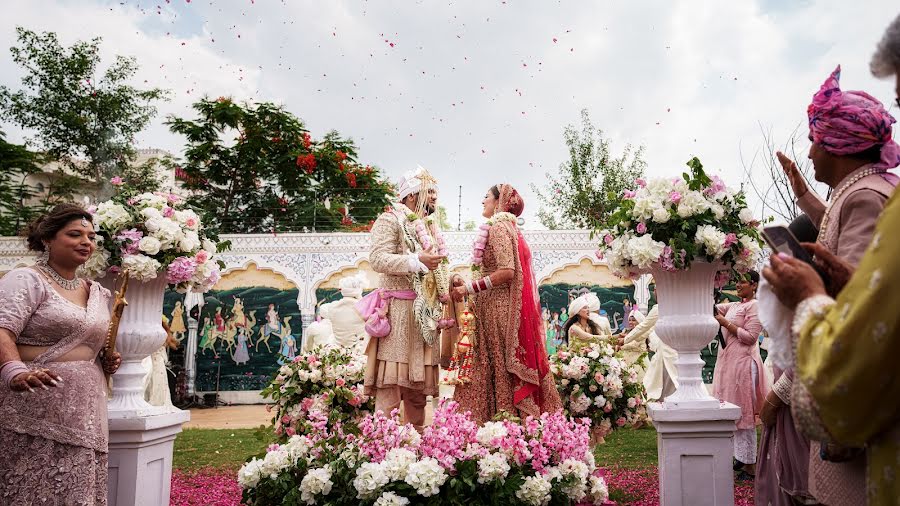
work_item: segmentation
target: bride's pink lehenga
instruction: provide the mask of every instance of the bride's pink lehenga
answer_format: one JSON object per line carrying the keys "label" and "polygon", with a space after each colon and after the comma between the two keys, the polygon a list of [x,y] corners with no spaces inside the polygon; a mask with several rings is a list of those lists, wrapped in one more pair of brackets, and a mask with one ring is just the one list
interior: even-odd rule
{"label": "bride's pink lehenga", "polygon": [[91,283],[87,308],[82,308],[60,296],[44,277],[32,268],[19,268],[8,272],[0,281],[0,327],[12,332],[18,344],[49,347],[46,351],[26,365],[30,368],[46,367],[63,378],[61,386],[33,392],[15,392],[0,383],[0,505],[11,506],[38,504],[103,505],[107,504],[107,406],[105,377],[96,360],[63,361],[66,354],[80,347],[89,347],[95,356],[104,344],[109,321],[110,292],[96,283]]}
{"label": "bride's pink lehenga", "polygon": [[[522,417],[561,410],[562,405],[549,364],[538,301],[536,280],[533,275],[530,249],[516,225],[508,220],[493,224],[490,230],[482,261],[482,272],[485,277],[500,269],[514,269],[514,276],[511,282],[477,294],[475,298],[475,312],[477,328],[475,355],[469,382],[456,386],[454,397],[464,411],[468,410],[479,423],[490,420],[501,411]],[[510,185],[499,185],[500,195],[499,211],[505,211],[510,198],[521,198]]]}

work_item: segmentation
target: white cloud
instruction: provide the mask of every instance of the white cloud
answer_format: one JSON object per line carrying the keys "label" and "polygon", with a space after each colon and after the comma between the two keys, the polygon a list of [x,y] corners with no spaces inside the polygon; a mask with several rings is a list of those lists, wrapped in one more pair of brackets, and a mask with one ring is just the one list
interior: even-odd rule
{"label": "white cloud", "polygon": [[[808,99],[837,63],[842,63],[845,89],[865,89],[887,103],[893,101],[893,84],[872,79],[867,62],[884,27],[898,11],[893,2],[808,1],[787,6],[771,1],[532,2],[388,3],[314,2],[189,2],[173,0],[157,11],[157,2],[19,2],[0,23],[0,48],[12,45],[15,25],[58,32],[65,43],[95,35],[103,36],[105,53],[135,55],[142,67],[139,81],[173,90],[173,100],[161,106],[160,119],[139,138],[142,145],[178,151],[183,141],[161,125],[164,114],[190,115],[190,105],[201,93],[277,101],[302,118],[317,136],[332,128],[357,140],[361,161],[380,165],[393,179],[419,163],[433,171],[441,182],[444,203],[455,220],[458,186],[463,185],[463,218],[478,218],[482,193],[492,184],[509,181],[525,194],[531,220],[538,204],[528,187],[564,161],[563,127],[578,121],[580,108],[589,108],[593,120],[613,141],[617,151],[627,143],[645,145],[651,177],[681,172],[687,159],[695,155],[736,185],[741,181],[740,151],[750,154],[762,142],[758,126],[771,127],[781,139],[804,121]],[[0,83],[16,87],[20,74],[5,53],[0,59]]]}

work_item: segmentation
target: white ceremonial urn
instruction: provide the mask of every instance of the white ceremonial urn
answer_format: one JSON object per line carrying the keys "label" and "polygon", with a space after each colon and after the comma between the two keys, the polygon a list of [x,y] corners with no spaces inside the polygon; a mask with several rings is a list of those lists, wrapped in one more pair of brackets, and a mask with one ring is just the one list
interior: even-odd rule
{"label": "white ceremonial urn", "polygon": [[[112,394],[108,404],[110,418],[129,418],[163,412],[164,408],[151,406],[144,398],[144,379],[148,373],[141,362],[165,343],[166,335],[161,323],[162,310],[164,291],[167,285],[164,273],[160,273],[155,279],[142,282],[130,279],[125,298],[128,304],[124,310],[120,321],[115,350],[120,353],[122,360],[120,368],[112,377]],[[107,276],[100,282],[114,293],[116,287],[111,286],[116,277]]]}
{"label": "white ceremonial urn", "polygon": [[719,326],[713,315],[715,301],[713,295],[715,274],[724,268],[721,263],[693,262],[688,270],[670,272],[658,267],[650,270],[656,285],[659,317],[655,330],[660,340],[678,352],[676,364],[678,375],[678,388],[674,394],[665,399],[665,406],[675,408],[717,408],[720,401],[710,396],[702,380],[702,370],[704,363],[700,356],[701,349],[708,345],[716,336]]}
{"label": "white ceremonial urn", "polygon": [[[153,406],[144,400],[144,379],[147,373],[141,362],[164,344],[166,337],[161,320],[164,291],[167,285],[165,275],[162,271],[155,279],[144,282],[130,280],[125,298],[128,303],[123,312],[117,335],[116,350],[122,355],[122,363],[117,373],[112,376],[112,393],[108,402],[109,416],[109,456],[108,505],[113,506],[164,506],[169,504],[171,487],[172,460],[175,436],[182,430],[182,424],[190,420],[190,413],[173,407]],[[113,292],[115,276],[108,276],[98,281]]]}
{"label": "white ceremonial urn", "polygon": [[699,351],[715,338],[719,325],[713,316],[714,304],[713,291],[716,272],[725,266],[717,263],[693,262],[688,270],[671,272],[655,268],[650,271],[654,278],[659,306],[659,318],[655,330],[660,339],[678,352],[677,367],[679,385],[677,391],[662,402],[649,404],[649,413],[658,434],[658,460],[660,483],[660,503],[665,506],[710,506],[734,504],[734,480],[732,462],[735,421],[741,416],[740,408],[711,397],[703,384],[701,373],[704,364]]}

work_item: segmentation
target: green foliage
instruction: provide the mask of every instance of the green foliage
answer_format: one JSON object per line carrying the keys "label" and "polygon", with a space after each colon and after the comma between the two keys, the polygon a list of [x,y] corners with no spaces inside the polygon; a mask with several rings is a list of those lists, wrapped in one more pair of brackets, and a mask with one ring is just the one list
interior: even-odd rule
{"label": "green foliage", "polygon": [[173,132],[184,135],[187,141],[183,165],[175,167],[176,175],[191,193],[190,202],[203,212],[204,223],[225,233],[258,233],[262,232],[358,230],[367,229],[390,202],[391,186],[382,178],[378,168],[358,165],[354,142],[332,131],[319,141],[314,141],[301,121],[281,107],[270,103],[238,104],[225,96],[214,100],[204,98],[193,105],[199,117],[195,120],[171,117],[167,122]]}
{"label": "green foliage", "polygon": [[13,144],[6,141],[2,131],[0,131],[0,236],[12,236],[17,234],[23,226],[32,220],[38,213],[42,211],[44,206],[33,207],[26,204],[36,194],[25,181],[28,176],[40,171],[38,164],[40,159],[39,155],[28,150],[25,146]]}
{"label": "green foliage", "polygon": [[538,216],[542,224],[550,229],[576,228],[593,230],[606,220],[618,203],[623,191],[644,174],[646,164],[643,158],[643,147],[634,150],[630,145],[626,146],[620,157],[616,157],[611,153],[609,140],[591,122],[587,109],[581,111],[582,124],[580,132],[574,125],[567,126],[563,134],[570,158],[561,164],[558,171],[546,174],[547,182],[546,186],[531,185],[542,204]]}
{"label": "green foliage", "polygon": [[0,117],[35,132],[38,146],[53,159],[60,161],[67,170],[100,185],[99,199],[105,199],[114,193],[108,181],[111,177],[123,174],[129,162],[134,159],[133,140],[136,134],[145,128],[156,112],[153,102],[165,98],[165,92],[159,88],[140,89],[127,83],[139,69],[134,58],[120,56],[100,75],[100,37],[87,42],[81,40],[70,47],[62,46],[54,32],[37,33],[18,26],[17,31],[18,45],[11,48],[13,61],[25,70],[21,90],[13,91],[6,87],[0,87]]}

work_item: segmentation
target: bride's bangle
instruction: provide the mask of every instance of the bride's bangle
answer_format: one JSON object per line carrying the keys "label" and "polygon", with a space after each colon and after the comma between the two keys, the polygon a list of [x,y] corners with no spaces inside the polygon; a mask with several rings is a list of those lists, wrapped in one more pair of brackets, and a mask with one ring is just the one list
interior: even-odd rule
{"label": "bride's bangle", "polygon": [[473,294],[478,293],[484,291],[491,290],[493,286],[489,276],[482,277],[483,278],[466,283],[466,289],[469,294]]}

